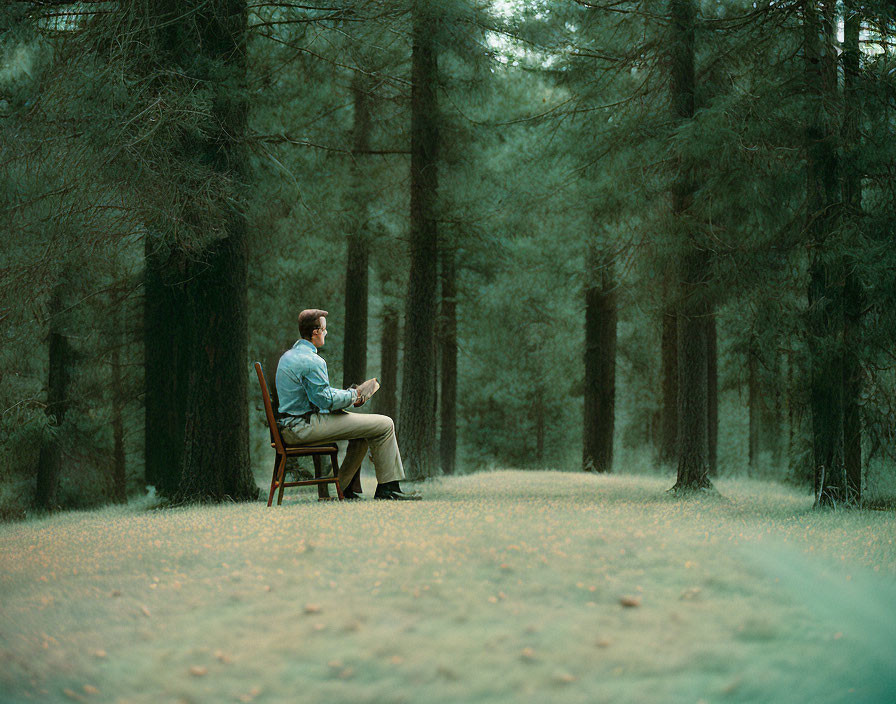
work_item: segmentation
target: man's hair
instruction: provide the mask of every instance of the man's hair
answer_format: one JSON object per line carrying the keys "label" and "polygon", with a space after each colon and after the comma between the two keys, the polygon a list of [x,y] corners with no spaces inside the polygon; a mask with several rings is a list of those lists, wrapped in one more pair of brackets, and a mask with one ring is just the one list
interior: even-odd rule
{"label": "man's hair", "polygon": [[299,313],[298,320],[300,337],[307,340],[310,340],[314,331],[320,327],[320,320],[328,315],[328,311],[317,309],[306,309]]}

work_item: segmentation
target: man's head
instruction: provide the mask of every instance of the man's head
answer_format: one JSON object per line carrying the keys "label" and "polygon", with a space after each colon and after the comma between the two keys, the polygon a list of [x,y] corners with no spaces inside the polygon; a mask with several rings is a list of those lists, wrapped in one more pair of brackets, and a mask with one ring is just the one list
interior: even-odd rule
{"label": "man's head", "polygon": [[317,348],[323,347],[326,334],[326,317],[329,312],[319,309],[306,309],[300,313],[298,319],[300,336],[309,341]]}

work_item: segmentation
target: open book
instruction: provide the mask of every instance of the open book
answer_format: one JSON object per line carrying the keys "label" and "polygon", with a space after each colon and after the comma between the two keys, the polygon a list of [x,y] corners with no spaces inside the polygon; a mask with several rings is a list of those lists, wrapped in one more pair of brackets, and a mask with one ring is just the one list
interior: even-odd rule
{"label": "open book", "polygon": [[376,378],[371,378],[356,386],[356,388],[363,402],[366,403],[376,392],[380,388],[380,384]]}

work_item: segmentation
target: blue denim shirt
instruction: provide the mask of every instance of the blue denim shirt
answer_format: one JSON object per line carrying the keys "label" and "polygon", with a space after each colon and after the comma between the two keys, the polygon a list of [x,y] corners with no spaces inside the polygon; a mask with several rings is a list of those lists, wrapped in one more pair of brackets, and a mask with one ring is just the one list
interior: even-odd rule
{"label": "blue denim shirt", "polygon": [[279,399],[279,411],[284,414],[299,416],[311,412],[327,413],[346,408],[352,404],[356,394],[351,390],[336,389],[330,386],[326,362],[318,353],[316,348],[309,340],[299,339],[292,348],[286,351],[281,357],[278,364],[275,381]]}

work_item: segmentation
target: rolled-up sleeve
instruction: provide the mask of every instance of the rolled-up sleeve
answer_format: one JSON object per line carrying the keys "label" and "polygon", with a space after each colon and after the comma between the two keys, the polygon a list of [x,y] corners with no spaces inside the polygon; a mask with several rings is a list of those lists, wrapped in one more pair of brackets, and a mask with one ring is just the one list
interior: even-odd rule
{"label": "rolled-up sleeve", "polygon": [[321,359],[317,359],[313,365],[302,377],[302,384],[310,402],[319,409],[329,411],[339,410],[349,407],[353,401],[353,394],[351,390],[336,389],[330,386],[325,362]]}

